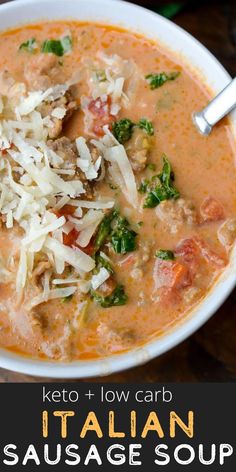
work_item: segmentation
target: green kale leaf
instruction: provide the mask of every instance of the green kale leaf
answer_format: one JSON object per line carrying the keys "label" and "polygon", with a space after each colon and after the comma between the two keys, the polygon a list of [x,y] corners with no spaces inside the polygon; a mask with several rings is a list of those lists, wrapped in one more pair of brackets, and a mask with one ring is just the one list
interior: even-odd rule
{"label": "green kale leaf", "polygon": [[168,81],[172,81],[176,79],[180,74],[180,72],[172,72],[168,74],[164,72],[160,72],[162,73],[153,74],[149,74],[145,77],[147,81],[150,86],[151,90],[157,89],[158,88],[162,86]]}
{"label": "green kale leaf", "polygon": [[108,308],[114,306],[118,306],[125,305],[127,302],[128,298],[122,285],[117,285],[117,286],[114,290],[111,295],[104,297],[103,297],[95,291],[91,290],[91,296],[100,306],[104,308]]}

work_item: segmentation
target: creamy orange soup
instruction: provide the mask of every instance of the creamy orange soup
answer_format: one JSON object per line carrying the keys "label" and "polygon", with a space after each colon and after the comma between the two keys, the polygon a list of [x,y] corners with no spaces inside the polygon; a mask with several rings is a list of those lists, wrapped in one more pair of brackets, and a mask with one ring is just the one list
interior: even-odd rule
{"label": "creamy orange soup", "polygon": [[1,224],[0,243],[0,346],[31,357],[66,361],[104,357],[134,348],[165,333],[171,326],[179,322],[207,293],[228,262],[236,234],[235,146],[228,122],[221,122],[208,137],[200,136],[192,124],[191,114],[207,104],[210,94],[204,85],[179,59],[143,37],[115,28],[100,25],[69,22],[56,22],[28,26],[0,34],[0,199]]}

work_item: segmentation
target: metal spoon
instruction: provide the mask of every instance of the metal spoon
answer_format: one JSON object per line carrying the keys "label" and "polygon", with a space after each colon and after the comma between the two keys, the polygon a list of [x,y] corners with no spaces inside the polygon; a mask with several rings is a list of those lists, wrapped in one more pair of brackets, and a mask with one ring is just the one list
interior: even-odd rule
{"label": "metal spoon", "polygon": [[236,77],[208,104],[204,109],[197,113],[193,113],[193,121],[196,127],[200,133],[204,135],[208,135],[211,131],[213,126],[236,107]]}

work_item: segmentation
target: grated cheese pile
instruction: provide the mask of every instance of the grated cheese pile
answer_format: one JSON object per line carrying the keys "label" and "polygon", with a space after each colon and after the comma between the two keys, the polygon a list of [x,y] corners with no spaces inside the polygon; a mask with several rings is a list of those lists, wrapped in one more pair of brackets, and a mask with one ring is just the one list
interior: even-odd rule
{"label": "grated cheese pile", "polygon": [[[115,202],[100,198],[93,201],[86,199],[86,189],[73,168],[67,166],[62,157],[50,148],[47,144],[50,129],[53,125],[53,118],[63,119],[67,110],[62,107],[52,108],[51,116],[41,117],[40,108],[43,103],[50,103],[64,96],[69,89],[70,83],[54,86],[45,91],[27,92],[25,84],[17,83],[0,73],[0,82],[5,85],[0,91],[0,210],[2,221],[10,231],[16,223],[23,231],[20,250],[17,256],[18,268],[16,279],[16,291],[22,294],[37,264],[38,254],[44,255],[50,262],[52,269],[44,273],[43,291],[30,302],[31,307],[48,300],[72,295],[77,289],[87,292],[90,287],[97,288],[110,276],[103,267],[97,275],[92,275],[95,264],[94,259],[86,254],[83,250],[89,243],[102,220],[106,211],[112,208]],[[100,173],[104,176],[105,171],[104,163],[107,162],[108,171],[114,182],[122,188],[127,199],[136,208],[138,204],[137,187],[132,169],[123,146],[119,144],[106,126],[104,126],[104,137],[98,140],[91,140],[91,144],[97,148],[99,156],[94,163],[89,146],[83,136],[76,138],[77,158],[76,165],[79,172],[83,173],[89,182],[97,180]],[[107,81],[93,84],[92,94],[95,99],[105,93],[111,95],[114,114],[118,113],[122,101],[127,103],[128,99],[123,90],[125,79],[129,74],[127,61],[121,62],[119,56],[104,56],[100,58],[106,65],[105,72]],[[70,247],[63,244],[63,235],[68,235],[74,228],[79,232],[75,247]],[[75,206],[74,216],[58,216],[57,212],[67,204]],[[50,279],[54,273],[62,275],[68,265],[74,269],[74,277]],[[66,284],[63,288],[54,287],[61,284]],[[0,273],[7,274],[6,270],[2,268]],[[120,72],[125,73],[125,77],[119,76]],[[65,176],[71,179],[65,181]]]}
{"label": "grated cheese pile", "polygon": [[87,72],[90,97],[82,96],[81,101],[81,105],[85,115],[85,129],[87,134],[92,134],[91,130],[93,121],[93,117],[89,107],[91,101],[91,97],[94,101],[98,100],[96,104],[97,107],[101,106],[105,112],[109,112],[112,117],[116,118],[122,107],[128,109],[131,105],[132,101],[135,97],[137,91],[137,87],[141,74],[137,66],[133,60],[125,60],[116,54],[108,55],[103,52],[99,52],[94,60],[90,58],[84,58],[83,61]]}

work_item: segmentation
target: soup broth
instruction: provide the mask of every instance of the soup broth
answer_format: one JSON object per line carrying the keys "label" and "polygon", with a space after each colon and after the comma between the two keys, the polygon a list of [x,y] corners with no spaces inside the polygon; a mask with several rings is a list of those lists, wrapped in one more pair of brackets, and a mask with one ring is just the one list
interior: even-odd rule
{"label": "soup broth", "polygon": [[32,25],[0,33],[0,246],[1,250],[0,285],[0,346],[36,358],[64,361],[105,357],[135,348],[161,335],[185,317],[207,293],[229,261],[230,252],[236,236],[235,146],[228,121],[221,121],[207,138],[199,135],[192,122],[191,114],[206,105],[212,95],[201,81],[176,57],[159,45],[145,38],[117,28],[103,25],[71,22],[55,22]]}

